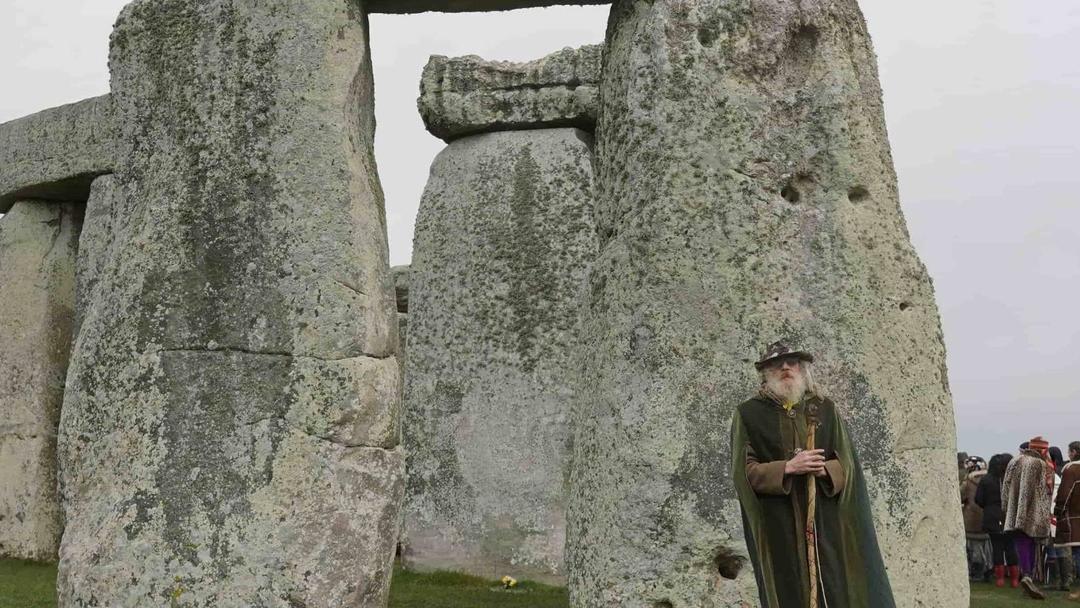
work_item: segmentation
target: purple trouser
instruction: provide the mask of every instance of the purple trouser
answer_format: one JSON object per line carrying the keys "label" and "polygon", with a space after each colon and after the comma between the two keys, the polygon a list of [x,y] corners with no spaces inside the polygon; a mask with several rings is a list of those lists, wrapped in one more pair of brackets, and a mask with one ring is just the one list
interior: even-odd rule
{"label": "purple trouser", "polygon": [[1014,542],[1018,557],[1019,565],[1021,572],[1027,576],[1034,576],[1036,565],[1036,547],[1033,539],[1020,531],[1014,531]]}

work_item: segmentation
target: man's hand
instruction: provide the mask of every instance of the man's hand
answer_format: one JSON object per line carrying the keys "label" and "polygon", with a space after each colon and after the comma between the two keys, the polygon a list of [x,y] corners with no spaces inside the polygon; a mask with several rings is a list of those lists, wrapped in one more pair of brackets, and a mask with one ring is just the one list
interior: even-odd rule
{"label": "man's hand", "polygon": [[786,462],[785,469],[785,475],[799,475],[812,474],[818,477],[822,477],[826,475],[824,464],[825,460],[824,455],[824,450],[820,449],[813,450],[804,450],[799,452],[790,460]]}

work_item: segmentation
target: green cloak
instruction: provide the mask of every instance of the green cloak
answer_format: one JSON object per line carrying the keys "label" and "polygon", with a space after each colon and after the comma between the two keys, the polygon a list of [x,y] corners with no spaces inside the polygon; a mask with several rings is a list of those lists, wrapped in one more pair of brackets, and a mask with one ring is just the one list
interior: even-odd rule
{"label": "green cloak", "polygon": [[816,406],[819,424],[815,439],[816,447],[825,450],[825,458],[838,460],[842,470],[833,463],[830,469],[844,477],[833,488],[829,477],[817,479],[816,528],[821,608],[894,608],[895,604],[877,541],[864,479],[854,447],[833,403],[827,399],[811,396],[788,411],[774,401],[759,395],[739,405],[732,420],[732,477],[741,504],[746,542],[753,566],[763,608],[806,608],[809,604],[809,583],[805,530],[807,495],[805,476],[787,478],[782,487],[790,491],[769,494],[758,493],[752,487],[747,475],[747,453],[759,463],[789,461],[795,448],[806,447],[807,405]]}

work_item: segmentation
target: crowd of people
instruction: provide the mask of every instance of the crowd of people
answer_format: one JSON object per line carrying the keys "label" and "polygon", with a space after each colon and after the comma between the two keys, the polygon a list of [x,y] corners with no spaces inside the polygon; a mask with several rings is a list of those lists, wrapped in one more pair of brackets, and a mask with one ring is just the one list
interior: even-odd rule
{"label": "crowd of people", "polygon": [[981,457],[958,453],[961,501],[965,528],[968,569],[971,580],[1019,588],[1030,598],[1045,599],[1045,588],[1054,587],[1066,593],[1067,599],[1080,602],[1080,590],[1073,591],[1074,581],[1080,581],[1080,440],[1068,444],[1066,462],[1061,450],[1040,436],[1020,445],[1018,454],[996,454],[987,461]]}

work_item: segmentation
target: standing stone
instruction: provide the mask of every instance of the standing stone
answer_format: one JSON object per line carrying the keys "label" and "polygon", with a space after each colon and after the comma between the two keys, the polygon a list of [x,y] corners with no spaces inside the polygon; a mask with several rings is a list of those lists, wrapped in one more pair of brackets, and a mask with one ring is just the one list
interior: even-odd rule
{"label": "standing stone", "polygon": [[80,205],[19,201],[0,220],[0,396],[0,557],[55,561],[62,528],[60,509],[56,491],[56,434],[71,343],[74,302],[75,264],[82,211]]}
{"label": "standing stone", "polygon": [[389,278],[383,202],[373,157],[373,93],[366,20],[360,3],[329,0],[135,0],[122,11],[111,41],[112,95],[119,134],[115,178],[95,185],[112,227],[87,238],[96,269],[80,275],[81,325],[70,368],[60,431],[61,495],[66,517],[58,584],[60,606],[385,606],[404,480],[398,416],[401,386],[393,289]]}
{"label": "standing stone", "polygon": [[730,413],[759,383],[751,363],[766,343],[786,337],[816,353],[818,374],[850,425],[868,478],[879,538],[899,607],[960,607],[969,605],[954,468],[954,427],[942,336],[930,279],[912,247],[898,202],[873,50],[856,1],[620,0],[613,7],[602,74],[597,149],[597,218],[602,250],[591,272],[583,344],[586,370],[576,423],[568,556],[573,607],[672,608],[757,605],[757,593],[746,553],[736,496],[728,474]]}
{"label": "standing stone", "polygon": [[92,182],[88,201],[86,205],[79,243],[78,260],[76,267],[74,337],[78,336],[87,309],[94,300],[101,272],[111,257],[117,255],[113,247],[115,240],[113,236],[118,220],[115,216],[119,203],[119,193],[115,177],[111,175],[103,175]]}
{"label": "standing stone", "polygon": [[395,293],[396,309],[398,313],[404,314],[408,313],[409,282],[410,278],[410,265],[396,266],[391,268],[391,273],[393,280]]}
{"label": "standing stone", "polygon": [[570,447],[569,420],[575,370],[570,354],[577,339],[579,290],[596,246],[591,216],[592,198],[591,136],[574,128],[481,134],[456,140],[437,157],[419,210],[410,276],[409,339],[407,358],[405,440],[409,461],[404,536],[406,565],[420,569],[454,569],[488,577],[510,575],[549,581],[564,581],[565,506]]}
{"label": "standing stone", "polygon": [[409,277],[410,265],[403,265],[390,268],[394,283],[399,336],[399,356],[403,363],[402,373],[404,374],[404,362],[405,358],[408,324],[408,307]]}

